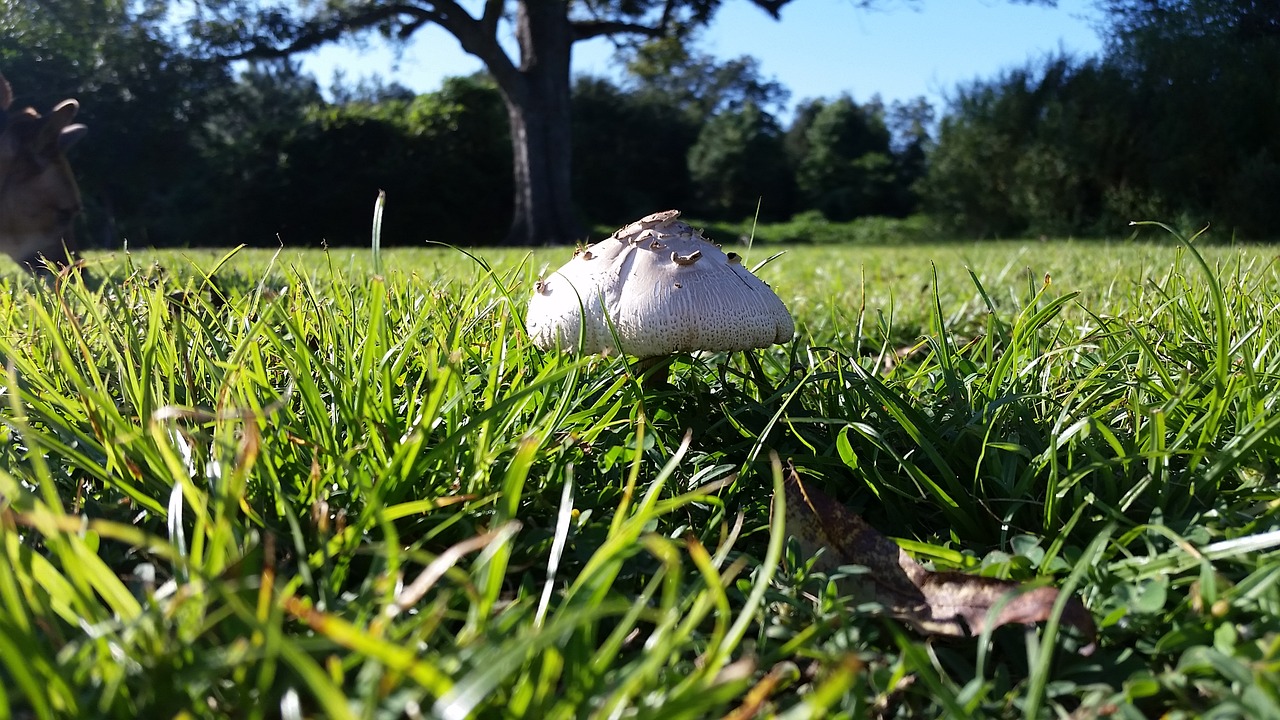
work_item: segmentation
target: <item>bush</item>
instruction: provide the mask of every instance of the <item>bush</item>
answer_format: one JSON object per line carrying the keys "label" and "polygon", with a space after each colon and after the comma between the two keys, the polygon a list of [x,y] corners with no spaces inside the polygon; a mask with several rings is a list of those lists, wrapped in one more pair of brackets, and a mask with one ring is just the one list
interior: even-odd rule
{"label": "bush", "polygon": [[[722,222],[688,219],[689,224],[701,229],[708,238],[725,246],[753,244],[801,244],[824,245],[848,244],[869,245],[895,245],[938,240],[937,226],[925,215],[916,215],[905,218],[870,216],[847,222],[834,222],[827,220],[818,210],[808,210],[794,216],[787,222],[765,223],[749,218],[736,222]],[[614,228],[602,225],[595,228],[593,238],[607,236]]]}
{"label": "bush", "polygon": [[404,100],[305,107],[296,123],[267,127],[239,142],[253,150],[237,152],[252,161],[228,168],[220,193],[227,205],[218,243],[274,244],[282,240],[292,246],[363,244],[369,243],[372,210],[380,189],[388,194],[382,237],[384,245],[420,244],[427,240],[474,245],[491,244],[501,239],[510,220],[513,195],[509,135],[504,107],[493,83],[481,78],[450,78],[440,91]]}

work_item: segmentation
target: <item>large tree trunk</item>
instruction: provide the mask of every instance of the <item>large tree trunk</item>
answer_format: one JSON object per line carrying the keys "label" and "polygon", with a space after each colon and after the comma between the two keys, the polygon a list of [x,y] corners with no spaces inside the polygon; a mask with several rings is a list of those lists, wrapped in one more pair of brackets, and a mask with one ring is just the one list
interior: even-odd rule
{"label": "large tree trunk", "polygon": [[521,55],[520,69],[507,82],[498,79],[509,113],[513,149],[515,192],[513,220],[506,241],[514,246],[572,242],[584,237],[572,211],[571,190],[570,60],[573,37],[565,0],[525,0],[518,5],[516,27]]}

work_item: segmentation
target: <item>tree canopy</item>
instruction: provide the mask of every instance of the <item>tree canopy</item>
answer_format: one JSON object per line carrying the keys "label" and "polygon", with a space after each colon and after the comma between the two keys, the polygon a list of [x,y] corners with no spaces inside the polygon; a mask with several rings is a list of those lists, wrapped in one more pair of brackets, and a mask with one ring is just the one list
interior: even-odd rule
{"label": "tree canopy", "polygon": [[1280,207],[1269,198],[1280,184],[1280,64],[1280,5],[1239,0],[1110,0],[1102,4],[1110,26],[1105,54],[1095,59],[1054,56],[957,89],[941,123],[923,192],[927,209],[958,231],[985,234],[1115,232],[1135,219],[1164,219],[1199,226],[1210,223],[1251,238],[1280,236]]}
{"label": "tree canopy", "polygon": [[[505,86],[491,70],[419,96],[395,84],[338,82],[327,94],[289,58],[296,47],[362,31],[355,25],[326,35],[319,20],[382,6],[377,3],[267,4],[253,0],[212,0],[184,15],[167,1],[67,1],[0,4],[0,67],[19,93],[15,103],[47,109],[63,97],[78,97],[91,136],[71,153],[84,196],[90,244],[364,244],[377,191],[389,193],[383,242],[417,244],[430,239],[466,244],[582,239],[589,224],[617,225],[657,209],[679,207],[707,221],[740,221],[760,210],[762,219],[825,217],[830,220],[925,213],[941,232],[981,236],[1125,233],[1129,220],[1157,218],[1197,227],[1209,222],[1249,238],[1280,237],[1280,208],[1272,198],[1280,182],[1280,13],[1265,4],[1231,0],[1107,0],[1105,52],[1094,58],[1052,54],[955,88],[940,109],[919,98],[886,102],[876,97],[804,98],[788,111],[789,91],[750,57],[714,58],[698,45],[698,23],[713,22],[717,3],[471,3],[467,20],[406,10],[360,27],[398,39],[435,20],[524,31],[564,51],[581,34],[619,30],[628,72],[619,79],[569,78],[567,52],[548,68],[555,53],[503,56],[519,80]],[[508,222],[520,214],[548,208],[549,224]],[[547,7],[556,15],[520,18]],[[756,3],[776,13],[784,3]]]}
{"label": "tree canopy", "polygon": [[[499,90],[507,109],[512,147],[514,200],[512,222],[506,240],[518,244],[573,240],[582,235],[572,202],[570,62],[572,44],[605,35],[630,40],[645,38],[677,38],[710,21],[721,0],[591,0],[571,3],[546,0],[489,0],[470,9],[453,0],[334,0],[321,4],[293,4],[263,0],[207,0],[198,6],[187,24],[188,32],[228,59],[283,57],[355,34],[376,32],[393,41],[405,41],[427,24],[437,25],[455,37],[465,51],[481,60]],[[513,28],[519,55],[514,58],[503,45],[501,27]],[[775,17],[788,0],[750,0]]]}

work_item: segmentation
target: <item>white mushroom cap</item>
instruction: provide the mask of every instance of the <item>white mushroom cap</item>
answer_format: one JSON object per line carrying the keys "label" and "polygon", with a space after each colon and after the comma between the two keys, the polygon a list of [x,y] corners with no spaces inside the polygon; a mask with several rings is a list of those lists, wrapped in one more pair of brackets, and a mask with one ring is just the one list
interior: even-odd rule
{"label": "white mushroom cap", "polygon": [[742,265],[736,253],[727,254],[689,225],[678,220],[679,211],[671,210],[648,216],[615,232],[611,237],[582,250],[556,272],[539,281],[528,306],[527,330],[537,346],[544,349],[558,346],[590,353],[604,353],[616,347],[608,324],[612,324],[623,352],[643,359],[678,352],[745,350],[790,341],[794,332],[794,322],[778,295]]}

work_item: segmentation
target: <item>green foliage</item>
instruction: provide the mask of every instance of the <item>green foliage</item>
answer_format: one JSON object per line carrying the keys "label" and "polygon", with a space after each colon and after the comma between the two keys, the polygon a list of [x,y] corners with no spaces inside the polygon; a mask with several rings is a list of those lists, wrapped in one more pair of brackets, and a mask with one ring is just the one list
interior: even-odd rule
{"label": "green foliage", "polygon": [[[705,230],[706,235],[722,242],[736,240],[740,244],[807,244],[878,245],[889,246],[913,243],[937,243],[938,230],[926,216],[918,215],[900,219],[876,216],[859,218],[853,221],[840,223],[829,221],[819,211],[805,211],[784,222],[758,223],[754,217],[735,222],[707,221],[697,218],[687,220],[694,226]],[[597,229],[596,237],[607,236],[613,229],[603,226]]]}
{"label": "green foliage", "polygon": [[[75,278],[44,286],[16,273],[0,281],[0,355],[7,368],[0,477],[0,711],[17,717],[576,716],[588,711],[623,716],[705,717],[757,710],[778,716],[987,717],[1139,716],[1276,715],[1280,593],[1277,387],[1280,276],[1265,249],[1177,244],[960,243],[899,249],[795,248],[760,270],[797,316],[798,340],[756,354],[672,359],[669,388],[646,388],[624,358],[576,358],[531,347],[520,316],[542,261],[564,260],[565,251],[463,253],[396,249],[381,252],[386,276],[371,276],[369,253],[180,253],[88,258],[105,289],[91,292]],[[776,497],[785,459],[933,567],[1056,584],[1081,598],[1101,629],[1098,651],[1086,659],[1056,623],[942,643],[913,636],[872,603],[855,605],[789,543]]]}
{"label": "green foliage", "polygon": [[693,192],[686,156],[698,137],[699,127],[681,108],[659,96],[630,94],[602,79],[580,78],[575,85],[573,98],[574,140],[573,183],[575,202],[580,212],[590,220],[616,228],[661,208],[677,208],[684,205]]}
{"label": "green foliage", "polygon": [[750,104],[773,114],[782,110],[790,93],[776,81],[761,77],[758,60],[748,55],[723,61],[696,50],[690,37],[678,36],[657,39],[643,44],[629,53],[627,64],[627,90],[644,100],[675,107],[697,125],[722,112],[740,110]]}
{"label": "green foliage", "polygon": [[877,105],[859,106],[847,95],[831,102],[815,101],[817,108],[805,133],[804,153],[795,159],[797,184],[808,206],[818,209],[829,220],[847,221],[860,216],[897,214],[901,209],[893,206],[895,175],[890,146],[890,136],[883,117],[883,109]]}
{"label": "green foliage", "polygon": [[1273,199],[1275,183],[1280,180],[1280,141],[1275,129],[1280,106],[1280,33],[1274,31],[1280,19],[1274,9],[1257,4],[1192,0],[1158,3],[1118,1],[1103,4],[1111,24],[1105,56],[1093,59],[1052,57],[958,89],[943,120],[922,193],[927,209],[955,230],[978,235],[1113,233],[1135,218],[1180,214],[1196,225],[1213,224],[1256,239],[1280,235],[1280,211]]}
{"label": "green foliage", "polygon": [[[756,199],[764,193],[766,214],[777,219],[791,213],[790,169],[780,166],[776,141],[779,129],[768,112],[784,105],[788,93],[777,82],[761,78],[757,62],[749,56],[722,62],[697,51],[684,35],[651,41],[627,51],[629,75],[620,88],[603,79],[580,78],[574,87],[574,195],[579,209],[590,221],[619,226],[660,208],[691,208],[691,197],[705,200],[700,211],[709,217],[737,219],[754,212]],[[755,177],[756,172],[776,175],[766,180]]]}
{"label": "green foliage", "polygon": [[928,158],[935,144],[932,136],[936,115],[934,107],[922,96],[908,101],[894,101],[887,110],[885,120],[891,135],[891,144],[896,171],[894,205],[900,214],[916,212],[920,207],[919,184],[928,171]]}
{"label": "green foliage", "polygon": [[1065,233],[1123,227],[1126,212],[1138,209],[1106,206],[1103,178],[1131,174],[1132,153],[1121,138],[1112,136],[1125,114],[1101,101],[1112,93],[1122,92],[1123,82],[1113,71],[1093,61],[1079,62],[1062,56],[1047,58],[1042,66],[1015,69],[992,81],[979,81],[957,90],[952,113],[942,119],[938,138],[921,191],[927,209],[949,227],[980,236]]}
{"label": "green foliage", "polygon": [[[816,210],[831,221],[929,214],[932,223],[965,237],[1118,236],[1135,217],[1172,217],[1197,228],[1209,224],[1253,239],[1280,237],[1280,206],[1272,197],[1280,181],[1280,87],[1280,16],[1265,2],[1107,0],[1106,51],[1098,58],[1047,57],[956,89],[932,139],[933,109],[921,100],[888,104],[833,98],[802,102],[785,133],[776,122],[788,93],[748,56],[718,61],[697,48],[697,28],[710,21],[720,2],[674,2],[664,38],[623,45],[631,75],[618,85],[582,79],[573,90],[573,210],[584,220],[616,226],[657,209],[677,207],[735,227],[761,203],[764,218],[779,220]],[[86,203],[81,239],[90,247],[185,245],[364,243],[377,191],[389,193],[384,238],[388,244],[416,244],[430,239],[482,246],[500,241],[509,225],[513,192],[508,114],[491,80],[459,79],[419,99],[398,87],[336,87],[325,104],[314,80],[280,57],[350,33],[415,31],[423,17],[383,2],[288,3],[218,0],[184,13],[167,1],[10,3],[0,4],[0,68],[12,81],[19,103],[46,109],[64,98],[77,97],[92,134],[71,153]],[[647,1],[593,3],[594,17],[656,24],[666,5]],[[806,215],[786,235],[801,240],[848,236]],[[228,58],[242,53],[261,59],[233,67]],[[756,3],[775,12],[781,3]]]}
{"label": "green foliage", "polygon": [[753,216],[759,206],[761,219],[774,219],[788,214],[793,190],[782,140],[782,133],[774,118],[752,103],[748,103],[740,110],[722,112],[707,122],[689,152],[689,168],[694,184],[698,207],[717,217],[741,218]]}
{"label": "green foliage", "polygon": [[[188,33],[208,43],[223,58],[288,57],[343,38],[359,37],[375,31],[402,44],[424,27],[434,24],[454,37],[465,51],[479,59],[500,90],[509,115],[515,202],[506,240],[521,245],[574,241],[581,231],[572,202],[572,178],[570,76],[572,46],[576,41],[612,36],[620,45],[638,38],[681,38],[710,21],[721,0],[610,0],[592,3],[585,9],[574,4],[500,0],[465,9],[455,4],[444,7],[428,0],[402,2],[341,0],[291,5],[270,0],[208,0],[187,21]],[[761,8],[774,15],[790,0],[754,0]]]}
{"label": "green foliage", "polygon": [[480,77],[449,79],[440,91],[405,100],[390,100],[375,104],[285,103],[279,91],[260,96],[280,116],[280,122],[258,123],[248,132],[230,137],[218,154],[238,159],[225,168],[227,194],[219,201],[235,223],[221,225],[220,243],[277,244],[280,240],[293,245],[366,243],[373,203],[381,189],[388,194],[383,239],[386,244],[418,244],[427,240],[466,244],[486,244],[501,236],[511,215],[510,148],[502,102],[491,82]]}
{"label": "green foliage", "polygon": [[1273,81],[1280,73],[1280,9],[1272,3],[1230,1],[1176,0],[1157,10],[1126,1],[1105,4],[1115,28],[1111,59],[1120,65],[1137,92],[1135,99],[1154,120],[1146,128],[1144,150],[1151,166],[1145,184],[1173,206],[1255,238],[1280,235],[1280,209],[1273,200],[1275,182],[1280,181],[1280,137],[1275,130],[1280,113],[1280,87]]}

